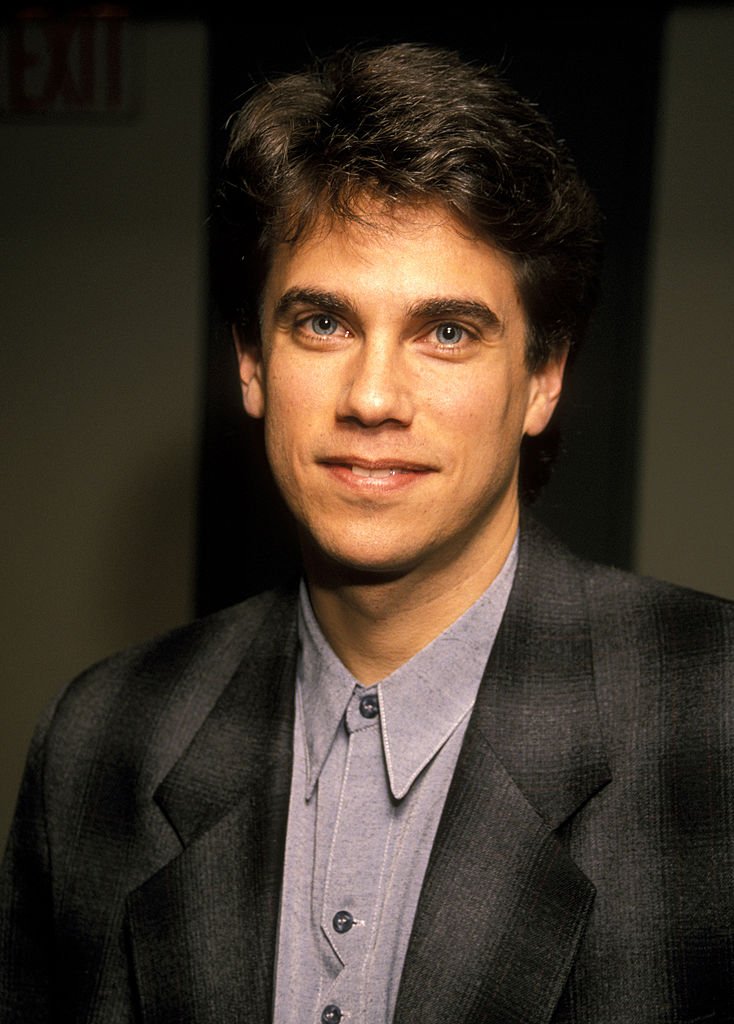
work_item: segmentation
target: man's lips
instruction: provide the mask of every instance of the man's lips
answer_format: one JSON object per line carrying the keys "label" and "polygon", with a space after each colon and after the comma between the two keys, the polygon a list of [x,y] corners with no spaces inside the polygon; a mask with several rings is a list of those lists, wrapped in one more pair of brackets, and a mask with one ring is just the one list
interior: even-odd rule
{"label": "man's lips", "polygon": [[368,468],[353,464],[350,468],[352,473],[357,476],[373,478],[383,478],[393,476],[399,473],[404,473],[409,471],[407,470],[395,467],[373,468]]}
{"label": "man's lips", "polygon": [[346,482],[357,486],[369,484],[371,486],[396,487],[437,471],[433,466],[408,460],[396,458],[367,459],[361,456],[349,455],[321,458],[316,461]]}
{"label": "man's lips", "polygon": [[435,468],[428,465],[401,459],[385,458],[375,460],[357,456],[348,455],[344,456],[322,458],[317,460],[320,464],[348,470],[356,476],[367,478],[384,478],[401,474],[418,474],[435,472]]}

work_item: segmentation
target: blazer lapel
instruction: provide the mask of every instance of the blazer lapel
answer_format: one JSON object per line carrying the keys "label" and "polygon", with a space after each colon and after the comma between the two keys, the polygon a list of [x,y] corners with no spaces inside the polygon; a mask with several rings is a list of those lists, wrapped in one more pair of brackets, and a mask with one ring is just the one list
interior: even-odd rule
{"label": "blazer lapel", "polygon": [[273,971],[292,759],[293,691],[297,647],[294,603],[275,605],[268,623],[187,750],[156,791],[156,800],[183,844],[183,852],[132,893],[127,900],[128,926],[143,1021],[207,1024],[232,1020],[268,1021],[272,1011]]}
{"label": "blazer lapel", "polygon": [[396,1008],[395,1023],[480,1020],[485,1024],[539,1024],[550,1020],[570,970],[594,897],[594,888],[566,852],[555,830],[610,779],[599,730],[592,676],[590,640],[581,573],[575,560],[537,525],[524,522],[515,585],[481,685],[434,844],[414,924]]}

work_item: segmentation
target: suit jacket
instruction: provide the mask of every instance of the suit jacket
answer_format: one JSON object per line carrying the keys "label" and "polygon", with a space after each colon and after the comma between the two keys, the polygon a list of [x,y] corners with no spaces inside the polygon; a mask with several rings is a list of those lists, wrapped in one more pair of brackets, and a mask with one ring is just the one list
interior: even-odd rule
{"label": "suit jacket", "polygon": [[[518,573],[471,719],[430,858],[407,955],[395,1015],[396,1024],[478,1022],[482,1024],[659,1024],[734,1020],[734,758],[732,690],[732,604],[579,561],[531,522],[522,527]],[[271,1019],[275,943],[290,778],[296,636],[295,594],[272,592],[95,666],[68,688],[41,724],[32,748],[4,867],[0,925],[2,1022],[124,1022],[220,1024]]]}

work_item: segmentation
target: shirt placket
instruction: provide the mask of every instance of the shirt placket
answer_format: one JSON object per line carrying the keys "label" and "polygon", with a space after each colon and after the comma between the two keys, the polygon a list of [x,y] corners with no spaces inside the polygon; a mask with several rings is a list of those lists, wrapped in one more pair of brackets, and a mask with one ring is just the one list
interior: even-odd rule
{"label": "shirt placket", "polygon": [[[345,724],[348,735],[348,748],[338,812],[331,843],[321,917],[321,928],[338,962],[336,977],[323,980],[316,1019],[323,1024],[355,1023],[363,1018],[365,995],[365,976],[379,921],[381,896],[386,884],[386,867],[394,837],[389,796],[379,723],[379,706],[376,690],[356,689],[346,710]],[[386,831],[385,822],[391,822]]]}

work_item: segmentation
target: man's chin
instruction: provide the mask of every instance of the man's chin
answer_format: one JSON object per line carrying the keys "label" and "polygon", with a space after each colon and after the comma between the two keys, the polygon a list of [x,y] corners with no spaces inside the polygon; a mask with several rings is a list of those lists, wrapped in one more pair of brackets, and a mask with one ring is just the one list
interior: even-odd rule
{"label": "man's chin", "polygon": [[316,542],[313,537],[302,536],[302,546],[304,562],[308,574],[326,581],[333,580],[334,584],[377,585],[395,581],[411,573],[415,567],[415,559],[409,557],[404,549],[399,552],[373,546],[352,546]]}

